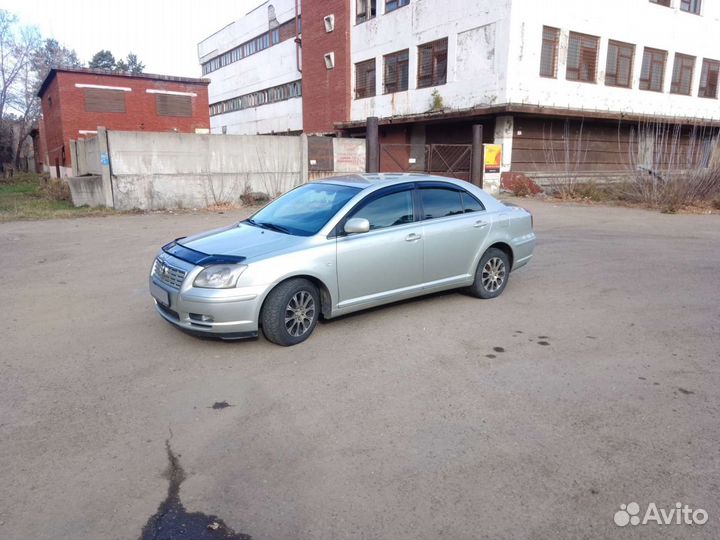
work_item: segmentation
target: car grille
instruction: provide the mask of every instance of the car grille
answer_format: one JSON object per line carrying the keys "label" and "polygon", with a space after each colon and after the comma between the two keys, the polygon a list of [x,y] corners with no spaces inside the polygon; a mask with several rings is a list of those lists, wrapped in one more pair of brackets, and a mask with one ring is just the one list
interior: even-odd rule
{"label": "car grille", "polygon": [[184,270],[171,266],[159,259],[156,259],[153,266],[153,276],[157,277],[162,282],[174,288],[180,288],[187,273]]}

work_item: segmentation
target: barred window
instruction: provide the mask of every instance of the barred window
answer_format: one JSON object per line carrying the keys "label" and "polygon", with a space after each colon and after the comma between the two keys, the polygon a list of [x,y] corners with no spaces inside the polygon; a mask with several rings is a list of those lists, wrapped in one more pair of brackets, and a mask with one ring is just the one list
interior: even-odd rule
{"label": "barred window", "polygon": [[643,55],[639,89],[659,92],[663,92],[663,83],[665,71],[665,67],[667,58],[667,51],[649,48],[645,47]]}
{"label": "barred window", "polygon": [[630,88],[632,84],[632,75],[635,46],[631,44],[610,40],[608,45],[608,49],[606,69],[605,84],[611,86]]}
{"label": "barred window", "polygon": [[156,110],[158,115],[163,116],[186,117],[192,116],[192,100],[191,96],[164,94],[156,94]]}
{"label": "barred window", "polygon": [[409,0],[385,0],[385,13],[387,13],[409,4]]}
{"label": "barred window", "polygon": [[568,47],[568,55],[566,75],[566,79],[576,81],[594,83],[596,82],[597,63],[599,37],[587,35],[574,32],[570,32]]}
{"label": "barred window", "polygon": [[356,0],[356,25],[376,17],[376,0]]}
{"label": "barred window", "polygon": [[690,95],[695,62],[696,58],[685,54],[675,53],[671,86],[670,92],[675,94]]}
{"label": "barred window", "polygon": [[417,88],[423,88],[446,84],[447,78],[447,50],[448,40],[446,38],[418,46],[418,75]]}
{"label": "barred window", "polygon": [[385,94],[404,91],[408,90],[408,77],[409,79],[408,66],[409,50],[405,50],[384,56],[384,69],[383,82]]}
{"label": "barred window", "polygon": [[704,59],[702,67],[699,91],[699,97],[712,98],[718,98],[718,83],[720,72],[720,62],[718,61],[708,59]]}
{"label": "barred window", "polygon": [[557,78],[557,65],[560,29],[545,26],[543,29],[541,55],[540,76],[544,77],[553,78]]}
{"label": "barred window", "polygon": [[125,92],[121,90],[104,89],[94,88],[85,88],[84,93],[84,101],[85,111],[90,112],[113,112],[122,113],[126,112],[125,99]]}
{"label": "barred window", "polygon": [[376,77],[375,58],[355,64],[356,66],[355,98],[358,99],[376,96]]}
{"label": "barred window", "polygon": [[680,9],[683,11],[694,14],[700,14],[701,8],[701,0],[681,0],[680,5]]}

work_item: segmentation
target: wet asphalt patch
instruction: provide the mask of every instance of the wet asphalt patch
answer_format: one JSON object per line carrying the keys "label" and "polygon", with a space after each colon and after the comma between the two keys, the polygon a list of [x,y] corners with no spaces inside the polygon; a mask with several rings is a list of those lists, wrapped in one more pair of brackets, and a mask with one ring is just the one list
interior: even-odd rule
{"label": "wet asphalt patch", "polygon": [[251,536],[241,533],[237,533],[233,530],[218,517],[197,512],[188,512],[181,501],[180,496],[180,487],[186,476],[184,471],[179,462],[179,455],[175,455],[171,448],[169,440],[165,440],[169,464],[164,476],[169,480],[167,497],[159,506],[157,512],[149,518],[142,530],[139,540],[207,540],[214,539],[237,540],[251,540]]}

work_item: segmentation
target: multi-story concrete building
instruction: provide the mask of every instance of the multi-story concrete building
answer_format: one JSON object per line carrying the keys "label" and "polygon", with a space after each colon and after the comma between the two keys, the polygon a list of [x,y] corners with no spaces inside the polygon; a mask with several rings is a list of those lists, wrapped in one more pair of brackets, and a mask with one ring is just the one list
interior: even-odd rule
{"label": "multi-story concrete building", "polygon": [[[718,75],[720,71],[720,3],[710,0],[609,0],[605,2],[506,0],[304,0],[302,7],[302,34],[297,24],[299,49],[292,43],[239,62],[233,67],[220,68],[210,87],[211,103],[247,92],[249,80],[259,89],[301,77],[303,97],[289,104],[268,99],[243,109],[243,117],[215,110],[213,129],[225,124],[235,132],[274,132],[290,131],[363,136],[367,116],[379,116],[381,144],[470,143],[473,124],[483,124],[485,141],[504,145],[502,171],[537,172],[567,169],[568,138],[583,139],[582,166],[586,171],[611,172],[625,167],[638,123],[657,122],[685,125],[719,125]],[[272,27],[271,13],[285,13],[278,21],[291,21],[300,16],[295,0],[272,0],[218,34],[228,33],[230,28],[252,26],[260,33]],[[226,52],[234,42],[222,47],[223,40],[211,38],[200,45],[202,62]],[[381,167],[388,170],[403,165],[385,155]],[[710,144],[717,133],[711,129],[706,132]],[[240,41],[253,33],[245,30]],[[254,118],[275,119],[261,123]]]}
{"label": "multi-story concrete building", "polygon": [[160,75],[120,73],[82,68],[59,68],[51,70],[40,87],[38,95],[41,100],[43,116],[38,135],[43,138],[37,146],[42,149],[41,160],[45,171],[56,177],[67,177],[71,172],[70,141],[96,134],[98,125],[108,129],[128,131],[142,131],[207,132],[209,128],[207,80],[184,78]]}

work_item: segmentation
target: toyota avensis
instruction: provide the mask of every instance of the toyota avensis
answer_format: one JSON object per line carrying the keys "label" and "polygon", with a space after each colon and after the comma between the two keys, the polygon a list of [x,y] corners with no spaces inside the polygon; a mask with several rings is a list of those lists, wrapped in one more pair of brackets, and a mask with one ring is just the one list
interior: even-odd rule
{"label": "toyota avensis", "polygon": [[501,203],[476,186],[460,180],[417,174],[385,174],[344,175],[302,185],[273,201],[244,221],[213,231],[176,240],[164,246],[154,262],[148,283],[159,314],[171,324],[192,333],[230,339],[256,337],[260,328],[268,340],[288,347],[309,338],[320,317],[331,318],[382,304],[449,289],[465,288],[475,297],[490,299],[502,294],[511,271],[529,262],[535,245],[531,214],[523,209]]}

